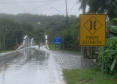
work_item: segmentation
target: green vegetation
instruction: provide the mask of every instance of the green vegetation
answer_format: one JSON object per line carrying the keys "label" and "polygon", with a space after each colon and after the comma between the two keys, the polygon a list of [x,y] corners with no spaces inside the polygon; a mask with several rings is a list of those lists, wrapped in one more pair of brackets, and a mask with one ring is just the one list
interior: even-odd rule
{"label": "green vegetation", "polygon": [[[28,24],[32,25],[35,30],[42,30],[46,28],[46,27],[50,27],[51,24],[49,23],[53,22],[58,26],[59,26],[65,21],[66,17],[63,15],[55,15],[51,16],[43,15],[34,14],[26,13],[22,13],[15,15],[10,14],[0,13],[0,18],[5,18],[3,17],[8,18],[9,18],[20,24],[24,23],[28,23]],[[71,15],[69,18],[69,20],[73,19],[77,18],[73,16],[75,15]]]}
{"label": "green vegetation", "polygon": [[24,23],[20,24],[16,22],[9,18],[1,18],[0,21],[0,49],[3,50],[4,50],[4,37],[5,39],[5,49],[8,50],[13,50],[14,48],[15,45],[16,47],[16,37],[17,39],[17,44],[19,44],[23,42],[23,39],[25,35],[29,35],[32,39],[32,37],[37,40],[38,40],[37,37],[38,39],[38,35],[35,34],[34,29],[30,24]]}
{"label": "green vegetation", "polygon": [[67,83],[68,84],[116,84],[117,82],[117,78],[113,76],[107,75],[109,74],[104,74],[104,78],[102,81],[102,72],[99,70],[95,68],[90,68],[92,69],[83,69],[83,79],[81,82],[81,70],[80,69],[76,69],[68,70],[67,69],[63,70],[63,74]]}
{"label": "green vegetation", "polygon": [[53,44],[52,43],[50,50],[61,50],[61,45],[59,44],[55,44],[57,45]]}
{"label": "green vegetation", "polygon": [[76,16],[75,19],[69,21],[69,25],[66,25],[66,23],[61,24],[58,28],[57,25],[55,25],[52,21],[50,27],[47,27],[47,30],[45,30],[49,32],[47,32],[48,38],[48,40],[50,44],[52,47],[51,49],[55,49],[54,45],[53,44],[53,38],[56,37],[62,37],[62,45],[58,47],[60,48],[57,50],[62,49],[62,51],[64,46],[64,50],[73,51],[79,51],[80,49],[78,48],[80,48],[78,44],[79,43],[78,39],[79,35],[78,31],[79,33],[79,23],[78,25],[79,20]]}
{"label": "green vegetation", "polygon": [[[117,4],[114,3],[117,3],[117,0],[92,0],[94,1],[90,0],[85,0],[86,5],[84,6],[88,5],[89,6],[89,10],[88,13],[97,14],[103,13],[107,14],[107,15],[110,21],[111,20],[114,18],[117,18]],[[82,8],[82,4],[81,7],[79,8]],[[81,1],[83,0],[78,0]]]}
{"label": "green vegetation", "polygon": [[[5,46],[6,44],[6,50],[10,50],[14,49],[14,46],[16,46],[16,37],[17,39],[17,44],[19,44],[23,41],[23,37],[26,35],[28,35],[31,37],[29,38],[34,38],[38,44],[39,40],[40,42],[44,42],[45,38],[44,40],[45,34],[48,35],[48,39],[50,44],[52,45],[53,43],[53,37],[61,36],[62,37],[66,37],[63,39],[67,39],[68,39],[67,41],[66,40],[64,41],[67,42],[71,42],[72,38],[71,37],[70,41],[69,40],[69,37],[67,37],[68,30],[67,32],[66,29],[66,17],[63,15],[55,15],[51,16],[32,14],[27,13],[14,15],[8,14],[0,13],[0,31],[1,29],[0,36],[0,42],[1,50],[4,50],[4,35],[5,37],[5,42],[6,40]],[[73,26],[74,20],[76,22],[77,17],[73,15],[69,16],[69,18],[70,23],[69,21],[70,26],[72,24]],[[68,49],[67,44],[65,44],[65,49]],[[71,51],[73,49],[71,45],[70,44],[71,49],[70,47]],[[76,28],[78,31],[77,27]],[[62,44],[61,47],[63,46]],[[71,21],[72,19],[73,21]],[[71,30],[73,31],[75,30]],[[75,32],[71,32],[73,33]],[[77,36],[76,37],[77,39]]]}
{"label": "green vegetation", "polygon": [[[104,48],[104,71],[107,73],[112,74],[116,76],[117,76],[117,37],[115,37],[107,39],[106,44],[106,46]],[[99,47],[98,51],[99,49],[98,61],[98,65],[101,69],[102,59],[102,47]]]}
{"label": "green vegetation", "polygon": [[1,51],[0,53],[6,53],[14,51],[15,50],[10,50],[6,51]]}

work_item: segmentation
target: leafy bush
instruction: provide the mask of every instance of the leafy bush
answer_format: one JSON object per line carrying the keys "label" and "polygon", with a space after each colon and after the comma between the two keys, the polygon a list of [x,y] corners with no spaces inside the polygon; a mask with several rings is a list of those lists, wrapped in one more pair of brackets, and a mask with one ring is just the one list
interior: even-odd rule
{"label": "leafy bush", "polygon": [[75,23],[71,25],[70,26],[68,30],[67,32],[66,30],[66,34],[64,36],[64,43],[65,41],[64,48],[65,50],[74,51],[79,51],[80,50],[79,47],[80,49],[79,44],[79,39],[78,41],[79,33],[79,24],[77,23]]}
{"label": "leafy bush", "polygon": [[[113,75],[117,75],[117,37],[112,37],[114,38],[110,38],[106,40],[106,46],[104,48],[104,70],[105,72]],[[101,64],[102,66],[102,47],[98,47],[100,48],[98,49],[99,51],[98,60],[98,64],[102,69]]]}
{"label": "leafy bush", "polygon": [[50,49],[53,50],[60,50],[61,48],[61,44],[52,44]]}

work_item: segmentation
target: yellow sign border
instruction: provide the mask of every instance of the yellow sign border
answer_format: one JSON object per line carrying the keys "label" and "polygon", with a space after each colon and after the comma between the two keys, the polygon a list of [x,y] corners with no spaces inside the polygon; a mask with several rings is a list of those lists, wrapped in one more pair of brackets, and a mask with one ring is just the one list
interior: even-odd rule
{"label": "yellow sign border", "polygon": [[84,44],[86,45],[81,45],[80,42],[80,35],[81,31],[80,33],[81,25],[82,24],[79,25],[80,29],[79,27],[79,46],[106,46],[106,16],[108,15],[104,14],[80,14],[80,23],[81,23],[81,19],[81,15],[93,15],[91,16],[96,15],[105,15],[105,44],[103,45],[88,45]]}

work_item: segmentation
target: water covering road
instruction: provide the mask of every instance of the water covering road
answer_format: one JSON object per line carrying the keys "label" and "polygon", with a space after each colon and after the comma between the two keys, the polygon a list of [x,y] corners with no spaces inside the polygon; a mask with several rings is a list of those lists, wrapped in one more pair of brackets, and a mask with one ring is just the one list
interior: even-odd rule
{"label": "water covering road", "polygon": [[0,64],[0,84],[61,84],[59,78],[55,64],[55,63],[52,56],[48,53],[43,51],[36,50],[35,48],[29,48],[22,50],[15,53],[14,53],[15,55],[9,58],[2,59],[0,62],[1,66]]}

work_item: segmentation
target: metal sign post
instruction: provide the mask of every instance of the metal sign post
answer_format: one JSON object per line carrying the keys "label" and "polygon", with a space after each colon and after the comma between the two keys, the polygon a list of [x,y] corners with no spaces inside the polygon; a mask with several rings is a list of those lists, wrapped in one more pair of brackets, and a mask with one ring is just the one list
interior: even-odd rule
{"label": "metal sign post", "polygon": [[[83,49],[81,45],[81,81],[82,79],[82,75],[83,71],[82,68],[83,70],[82,63],[82,59],[83,53],[82,49]],[[86,5],[85,0],[82,0],[81,4],[83,8],[83,14],[85,14]]]}
{"label": "metal sign post", "polygon": [[103,81],[103,76],[104,70],[103,72],[104,65],[103,61],[104,53],[104,47],[102,47],[102,79]]}
{"label": "metal sign post", "polygon": [[[83,55],[82,51],[83,53],[82,48],[84,46],[105,46],[106,44],[106,14],[81,14],[80,17],[80,31],[79,35],[80,33],[79,37],[80,35],[79,45],[81,46],[81,81],[82,79],[82,70],[83,68],[82,65],[83,67],[82,62],[83,62],[82,59],[82,53]],[[103,50],[102,53],[102,80],[103,78],[103,60],[104,48],[101,50]]]}
{"label": "metal sign post", "polygon": [[81,81],[82,79],[82,54],[83,56],[82,51],[82,45],[81,48]]}

